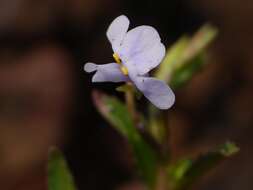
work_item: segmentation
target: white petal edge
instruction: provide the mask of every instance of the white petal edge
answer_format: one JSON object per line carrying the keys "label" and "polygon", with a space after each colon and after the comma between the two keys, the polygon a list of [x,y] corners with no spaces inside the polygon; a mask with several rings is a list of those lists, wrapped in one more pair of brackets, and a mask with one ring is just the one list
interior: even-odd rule
{"label": "white petal edge", "polygon": [[120,46],[128,30],[130,22],[128,18],[124,15],[121,15],[112,21],[112,22],[108,28],[108,29],[106,34],[108,39],[112,45],[114,52],[118,52]]}

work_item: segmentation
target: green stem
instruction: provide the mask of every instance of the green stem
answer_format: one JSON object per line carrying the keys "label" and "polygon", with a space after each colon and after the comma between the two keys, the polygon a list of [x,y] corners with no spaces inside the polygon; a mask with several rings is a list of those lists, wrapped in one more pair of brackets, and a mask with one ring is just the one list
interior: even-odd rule
{"label": "green stem", "polygon": [[134,92],[133,87],[131,83],[130,83],[125,84],[129,86],[130,87],[126,90],[128,91],[125,91],[125,98],[127,106],[127,108],[130,114],[132,119],[133,119],[134,123],[136,123],[137,117],[135,106]]}
{"label": "green stem", "polygon": [[152,107],[149,108],[151,108],[149,114],[150,112],[149,118],[150,116],[150,131],[160,145],[160,154],[161,152],[159,163],[159,167],[157,171],[156,185],[154,189],[157,190],[166,190],[170,189],[169,186],[168,178],[166,169],[170,161],[170,152],[171,154],[169,139],[170,141],[170,127],[169,123],[168,112],[163,112]]}

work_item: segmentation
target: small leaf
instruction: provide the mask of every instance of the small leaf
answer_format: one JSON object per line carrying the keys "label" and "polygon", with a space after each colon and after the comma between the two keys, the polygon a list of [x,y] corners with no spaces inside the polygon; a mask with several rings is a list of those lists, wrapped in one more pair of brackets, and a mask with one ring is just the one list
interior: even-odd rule
{"label": "small leaf", "polygon": [[202,27],[192,38],[185,36],[181,38],[170,48],[165,57],[158,70],[156,71],[155,76],[162,80],[167,81],[173,88],[177,88],[181,86],[191,79],[194,74],[204,65],[205,61],[204,56],[204,52],[209,44],[213,41],[217,34],[217,29],[207,24]]}
{"label": "small leaf", "polygon": [[132,90],[132,88],[130,84],[129,86],[126,82],[126,84],[124,84],[116,88],[116,91],[125,93],[126,92],[130,90]]}
{"label": "small leaf", "polygon": [[219,148],[221,149],[219,149],[221,154],[228,157],[229,156],[231,156],[237,153],[237,151],[238,153],[240,149],[235,144],[231,142],[228,142],[226,143]]}
{"label": "small leaf", "polygon": [[53,147],[50,151],[49,155],[48,168],[48,189],[51,190],[76,190],[76,189],[73,178],[68,167],[63,155],[62,154],[58,149],[54,148]]}
{"label": "small leaf", "polygon": [[192,165],[193,161],[190,159],[183,159],[179,161],[174,165],[172,166],[171,167],[169,171],[170,172],[169,174],[171,178],[175,181],[175,180],[179,180],[183,178],[185,175],[185,174],[189,169]]}
{"label": "small leaf", "polygon": [[172,182],[173,189],[179,190],[183,189],[188,188],[200,177],[216,166],[222,161],[235,154],[239,151],[239,149],[234,143],[228,142],[221,146],[216,150],[205,154],[200,156],[196,159],[183,159],[179,161],[175,164],[169,168],[169,177]]}
{"label": "small leaf", "polygon": [[123,103],[116,98],[97,92],[93,92],[93,99],[98,110],[111,125],[122,135],[127,139],[133,151],[133,154],[136,161],[136,164],[140,171],[143,177],[150,186],[153,186],[155,182],[155,176],[157,164],[157,160],[156,155],[154,151],[149,144],[147,144],[138,131],[135,127],[126,107]]}

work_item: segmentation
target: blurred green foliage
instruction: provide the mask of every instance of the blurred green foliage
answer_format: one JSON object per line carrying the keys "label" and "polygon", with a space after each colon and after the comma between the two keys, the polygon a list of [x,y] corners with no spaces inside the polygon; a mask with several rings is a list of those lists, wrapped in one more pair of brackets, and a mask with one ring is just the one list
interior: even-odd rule
{"label": "blurred green foliage", "polygon": [[202,176],[204,176],[209,170],[214,168],[215,167],[222,161],[235,154],[239,151],[239,149],[234,143],[228,142],[220,146],[215,150],[207,153],[200,156],[196,159],[185,159],[180,160],[176,163],[174,165],[170,165],[168,174],[169,180],[173,188],[173,189],[178,190],[189,188],[194,182]]}
{"label": "blurred green foliage", "polygon": [[56,148],[52,148],[49,153],[48,168],[48,190],[76,190],[76,189],[73,178],[62,153],[57,149]]}
{"label": "blurred green foliage", "polygon": [[181,37],[168,51],[163,61],[160,66],[155,73],[155,76],[160,79],[168,82],[171,87],[175,89],[187,83],[197,71],[199,71],[203,66],[206,63],[204,57],[206,49],[215,38],[217,35],[217,29],[209,24],[205,25],[198,31],[192,37],[186,36]]}
{"label": "blurred green foliage", "polygon": [[150,186],[154,186],[156,178],[157,156],[155,152],[151,146],[144,140],[138,131],[127,109],[126,105],[119,100],[115,97],[108,96],[102,93],[94,92],[93,99],[98,110],[105,119],[122,135],[127,139],[132,149],[136,163],[137,167],[140,171],[144,179]]}

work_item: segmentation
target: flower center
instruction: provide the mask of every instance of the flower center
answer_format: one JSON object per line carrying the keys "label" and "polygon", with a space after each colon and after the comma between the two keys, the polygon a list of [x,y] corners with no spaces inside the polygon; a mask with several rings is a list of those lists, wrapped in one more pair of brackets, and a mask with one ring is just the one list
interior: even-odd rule
{"label": "flower center", "polygon": [[116,53],[114,53],[113,56],[114,60],[115,58],[116,63],[120,65],[120,69],[123,74],[127,76],[128,74],[128,69],[123,65],[121,60],[118,54]]}

